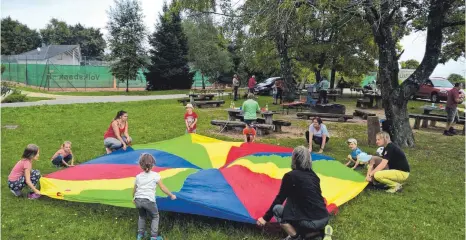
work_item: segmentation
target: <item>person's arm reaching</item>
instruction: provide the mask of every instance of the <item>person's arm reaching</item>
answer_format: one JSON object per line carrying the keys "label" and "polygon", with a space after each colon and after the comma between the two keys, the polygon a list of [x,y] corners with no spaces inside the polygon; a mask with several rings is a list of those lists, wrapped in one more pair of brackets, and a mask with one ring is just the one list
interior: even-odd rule
{"label": "person's arm reaching", "polygon": [[176,198],[176,196],[169,191],[163,183],[162,180],[158,180],[160,181],[158,182],[157,183],[162,191],[167,195],[173,200],[177,199]]}
{"label": "person's arm reaching", "polygon": [[266,222],[270,221],[273,216],[273,209],[275,205],[282,204],[286,200],[289,195],[292,186],[291,177],[289,174],[285,174],[282,180],[281,186],[279,192],[272,203],[270,207],[263,217],[262,217],[257,220],[257,224],[261,226],[265,224],[265,222]]}

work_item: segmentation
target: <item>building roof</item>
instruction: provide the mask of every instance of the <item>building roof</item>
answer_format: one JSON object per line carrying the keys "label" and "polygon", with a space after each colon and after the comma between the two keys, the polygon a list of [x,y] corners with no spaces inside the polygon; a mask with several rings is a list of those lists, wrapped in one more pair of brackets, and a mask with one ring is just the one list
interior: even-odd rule
{"label": "building roof", "polygon": [[16,58],[19,60],[31,60],[43,60],[51,58],[55,56],[63,53],[70,52],[78,48],[78,58],[80,58],[80,52],[79,45],[49,45],[47,46],[41,47],[39,52],[37,49],[36,49],[23,53],[16,55]]}

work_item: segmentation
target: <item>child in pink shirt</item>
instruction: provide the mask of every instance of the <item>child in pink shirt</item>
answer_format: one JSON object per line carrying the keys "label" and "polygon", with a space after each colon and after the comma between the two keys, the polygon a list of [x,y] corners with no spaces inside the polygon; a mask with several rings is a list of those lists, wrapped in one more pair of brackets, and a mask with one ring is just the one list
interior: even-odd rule
{"label": "child in pink shirt", "polygon": [[26,184],[32,191],[28,196],[29,199],[38,199],[41,195],[40,191],[36,187],[37,183],[38,183],[41,176],[39,171],[32,168],[32,164],[33,160],[38,160],[39,156],[39,147],[34,144],[29,144],[24,151],[21,160],[19,160],[13,168],[8,178],[8,185],[11,191],[14,195],[18,197],[22,195],[22,190]]}
{"label": "child in pink shirt", "polygon": [[65,141],[62,145],[60,149],[52,156],[51,160],[53,165],[57,167],[67,167],[74,166],[74,161],[71,149],[71,142],[69,141]]}

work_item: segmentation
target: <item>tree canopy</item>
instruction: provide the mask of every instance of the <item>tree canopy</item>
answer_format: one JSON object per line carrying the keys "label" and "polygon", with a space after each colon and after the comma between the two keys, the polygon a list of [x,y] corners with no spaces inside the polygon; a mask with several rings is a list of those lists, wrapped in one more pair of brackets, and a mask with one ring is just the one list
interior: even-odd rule
{"label": "tree canopy", "polygon": [[33,30],[16,20],[11,19],[11,17],[2,18],[1,23],[1,55],[7,55],[20,54],[28,51],[33,50],[41,46],[41,38],[39,34],[36,30]]}

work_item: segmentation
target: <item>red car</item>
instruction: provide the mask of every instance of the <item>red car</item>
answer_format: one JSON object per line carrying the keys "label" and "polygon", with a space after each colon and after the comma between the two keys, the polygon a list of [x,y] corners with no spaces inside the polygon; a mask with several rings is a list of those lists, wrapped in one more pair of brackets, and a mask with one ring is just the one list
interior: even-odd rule
{"label": "red car", "polygon": [[427,98],[431,100],[433,102],[438,102],[441,100],[446,100],[447,98],[447,92],[454,87],[452,83],[447,80],[448,79],[437,77],[432,77],[423,84],[420,87],[413,97],[413,99],[418,98]]}

